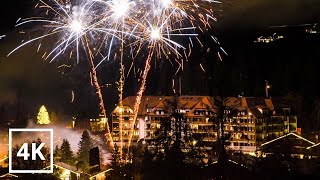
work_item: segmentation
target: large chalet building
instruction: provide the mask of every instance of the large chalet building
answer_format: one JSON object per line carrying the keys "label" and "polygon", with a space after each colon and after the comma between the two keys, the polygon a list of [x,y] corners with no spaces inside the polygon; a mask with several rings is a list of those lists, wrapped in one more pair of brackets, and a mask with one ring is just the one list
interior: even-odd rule
{"label": "large chalet building", "polygon": [[[241,97],[230,97],[223,99],[223,128],[220,127],[220,122],[217,117],[220,108],[215,104],[215,99],[209,96],[181,96],[177,97],[169,96],[143,96],[141,102],[135,124],[133,124],[134,118],[133,112],[136,96],[131,96],[124,99],[122,107],[118,106],[115,108],[111,115],[112,136],[115,143],[120,144],[120,130],[122,134],[123,147],[127,145],[131,133],[133,133],[131,142],[135,143],[140,140],[147,141],[156,138],[156,132],[160,130],[162,121],[166,119],[174,120],[172,116],[173,111],[182,115],[184,124],[187,131],[182,132],[182,137],[189,136],[194,138],[193,145],[206,148],[211,148],[213,143],[221,136],[222,132],[227,139],[228,149],[232,151],[241,151],[244,153],[254,153],[260,145],[270,140],[291,132],[296,132],[297,126],[297,117],[293,112],[290,105],[281,99],[273,98]],[[120,122],[122,122],[122,128],[120,129]],[[171,135],[175,135],[172,131]]]}
{"label": "large chalet building", "polygon": [[[224,128],[230,135],[230,144],[229,149],[234,150],[240,150],[244,152],[253,152],[264,143],[271,140],[292,132],[296,132],[297,128],[297,116],[293,112],[290,105],[281,99],[271,98],[244,97],[238,98],[230,97],[225,99],[224,103],[225,105],[225,116],[227,117],[224,124]],[[236,113],[232,113],[233,110]]]}

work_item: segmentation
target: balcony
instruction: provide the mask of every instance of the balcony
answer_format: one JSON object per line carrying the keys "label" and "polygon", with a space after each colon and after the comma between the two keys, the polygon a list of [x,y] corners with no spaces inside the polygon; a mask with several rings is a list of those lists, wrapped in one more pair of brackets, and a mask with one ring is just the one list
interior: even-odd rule
{"label": "balcony", "polygon": [[256,150],[256,146],[229,146],[228,148],[229,150],[238,151],[240,150],[244,152],[255,152]]}
{"label": "balcony", "polygon": [[216,137],[205,137],[204,136],[203,141],[217,141],[219,139]]}
{"label": "balcony", "polygon": [[208,133],[213,131],[211,130],[206,130],[198,129],[194,129],[193,128],[192,133]]}
{"label": "balcony", "polygon": [[195,125],[214,125],[214,123],[212,122],[208,122],[210,121],[206,122],[208,121],[190,121],[190,123],[188,124]]}

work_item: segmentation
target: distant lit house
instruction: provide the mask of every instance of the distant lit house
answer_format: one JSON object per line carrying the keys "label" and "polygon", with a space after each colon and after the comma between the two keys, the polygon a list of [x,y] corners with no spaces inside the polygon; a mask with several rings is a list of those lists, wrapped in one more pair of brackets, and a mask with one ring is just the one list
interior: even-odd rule
{"label": "distant lit house", "polygon": [[320,27],[318,23],[316,23],[311,26],[313,27],[309,27],[305,29],[306,33],[315,34],[320,33]]}
{"label": "distant lit house", "polygon": [[105,117],[101,116],[98,118],[93,118],[88,121],[90,121],[89,123],[90,131],[95,132],[100,132],[105,130],[106,128],[106,124],[108,119]]}
{"label": "distant lit house", "polygon": [[0,165],[0,179],[8,179],[6,180],[13,179],[19,179],[19,176],[18,175],[9,173],[9,168],[2,168]]}
{"label": "distant lit house", "polygon": [[92,173],[86,173],[82,171],[76,167],[62,162],[56,162],[53,164],[54,168],[53,174],[56,178],[57,177],[62,180],[78,180],[82,179],[95,180],[104,180],[106,179],[106,175],[109,171],[113,170],[111,169],[102,170]]}
{"label": "distant lit house", "polygon": [[276,155],[284,157],[297,158],[302,159],[309,156],[308,149],[315,147],[316,145],[315,143],[295,133],[290,133],[274,139],[266,142],[262,144],[261,145],[258,150],[258,156],[266,157],[272,155]]}
{"label": "distant lit house", "polygon": [[320,158],[320,143],[316,143],[318,144],[314,144],[306,148],[306,153],[310,159],[313,158],[313,159],[316,158]]}
{"label": "distant lit house", "polygon": [[[292,112],[291,107],[284,101],[282,99],[272,98],[242,97],[238,98],[232,97],[227,97],[224,102],[226,107],[225,112],[227,119],[224,126],[225,130],[230,136],[228,149],[233,150],[239,150],[247,153],[256,151],[256,148],[265,142],[279,137],[292,132],[296,132],[297,126],[297,119],[296,115]],[[232,113],[233,110],[236,113]]]}
{"label": "distant lit house", "polygon": [[82,172],[75,167],[65,163],[61,162],[56,162],[52,165],[54,166],[54,175],[60,179],[65,180],[79,180],[81,176]]}
{"label": "distant lit house", "polygon": [[12,179],[19,179],[19,176],[13,174],[7,173],[5,174],[0,174],[0,179],[7,179],[5,180]]}
{"label": "distant lit house", "polygon": [[97,117],[99,118],[85,118],[73,119],[72,124],[73,128],[81,130],[87,129],[91,131],[92,132],[100,132],[105,131],[106,127],[106,124],[108,120],[109,119],[102,116]]}
{"label": "distant lit house", "polygon": [[270,43],[276,41],[280,39],[282,39],[285,37],[281,35],[277,35],[277,33],[275,33],[271,36],[265,37],[266,36],[261,36],[257,38],[254,42],[259,43]]}
{"label": "distant lit house", "polygon": [[90,180],[106,180],[107,176],[107,173],[113,169],[107,169],[107,170],[96,172],[92,174],[90,174],[89,179]]}
{"label": "distant lit house", "polygon": [[[239,97],[229,97],[224,99],[224,136],[227,137],[228,150],[233,151],[241,151],[244,153],[254,153],[261,144],[289,133],[297,131],[297,118],[289,104],[281,99],[275,98]],[[133,143],[143,140],[149,140],[155,138],[155,133],[161,128],[161,121],[170,118],[172,112],[168,111],[170,103],[175,97],[169,96],[144,96],[142,97],[135,124],[133,124],[134,118],[133,109],[135,101],[135,96],[124,98],[122,107],[117,106],[111,114],[112,127],[112,135],[115,143],[120,144],[121,140],[120,132],[122,132],[122,143],[127,144],[131,133],[133,133],[132,138]],[[208,96],[179,96],[177,99],[178,104],[175,110],[182,115],[186,120],[189,135],[195,138],[194,145],[208,148],[212,148],[212,142],[218,141],[218,136],[220,132],[220,128],[216,116],[218,112],[218,108],[215,104],[213,98]]]}

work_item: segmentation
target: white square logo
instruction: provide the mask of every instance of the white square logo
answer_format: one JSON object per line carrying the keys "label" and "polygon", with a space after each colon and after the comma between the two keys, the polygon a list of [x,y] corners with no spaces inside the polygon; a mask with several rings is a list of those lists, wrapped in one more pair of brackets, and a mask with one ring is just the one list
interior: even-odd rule
{"label": "white square logo", "polygon": [[[9,173],[53,173],[53,129],[38,129],[26,128],[20,129],[14,128],[10,128],[9,131]],[[24,134],[24,136],[27,136],[29,132],[32,136],[32,133],[42,133],[40,137],[47,137],[43,135],[44,132],[50,136],[48,142],[28,142],[30,141],[24,142],[20,142],[20,144],[16,144],[13,148],[13,132],[21,133],[22,131]],[[34,162],[38,159],[38,163],[40,161],[45,161],[48,156],[50,157],[50,166],[42,168],[43,169],[13,169],[13,164],[15,160],[16,162],[19,157],[20,161],[15,163],[17,164],[21,164],[21,161],[25,161]],[[41,150],[46,144],[50,144],[50,150],[46,153],[50,153],[46,157],[43,155]]]}

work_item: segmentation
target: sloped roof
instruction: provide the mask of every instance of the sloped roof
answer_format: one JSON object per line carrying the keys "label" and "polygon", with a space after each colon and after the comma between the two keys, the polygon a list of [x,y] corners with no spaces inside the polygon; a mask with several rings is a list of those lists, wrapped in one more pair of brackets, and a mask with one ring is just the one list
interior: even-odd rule
{"label": "sloped roof", "polygon": [[4,179],[7,178],[19,178],[19,176],[9,173],[5,173],[7,174],[0,175],[1,180],[3,177]]}
{"label": "sloped roof", "polygon": [[[203,100],[204,96],[180,96],[178,99],[180,105],[183,105],[181,106],[187,109],[193,109],[199,102]],[[209,105],[208,102],[207,105]]]}
{"label": "sloped roof", "polygon": [[265,103],[268,109],[272,111],[274,110],[274,105],[271,99],[267,98],[263,100],[265,100]]}
{"label": "sloped roof", "polygon": [[[170,99],[170,96],[142,96],[141,99],[140,108],[139,106],[138,115],[140,115],[146,113],[148,107],[149,108],[153,108],[157,106],[161,102],[165,103],[165,100]],[[133,111],[136,100],[136,96],[130,96],[128,97],[124,98],[122,102],[124,106],[129,106]]]}
{"label": "sloped roof", "polygon": [[[142,115],[146,113],[148,108],[155,109],[165,109],[168,105],[168,103],[174,100],[174,96],[142,96],[140,106],[138,111],[138,115]],[[202,105],[202,108],[214,107],[213,99],[211,97],[207,96],[179,96],[178,99],[179,105],[178,103],[178,108],[186,109],[190,109],[191,110],[197,106],[198,105],[200,109]],[[122,102],[124,106],[128,106],[132,109],[134,109],[135,102],[136,100],[136,96],[130,96],[125,98]]]}
{"label": "sloped roof", "polygon": [[[301,136],[296,134],[297,133],[289,133],[287,134],[282,136],[269,141],[262,144],[261,143],[261,147],[264,146],[268,145],[269,144],[274,143],[282,139],[287,139],[291,137],[289,136],[294,137],[300,139],[306,142],[310,145],[315,145],[315,143]],[[309,147],[308,145],[307,147]]]}
{"label": "sloped roof", "polygon": [[320,143],[316,143],[318,144],[315,144],[306,148],[307,151],[306,152],[310,154],[313,154],[319,156],[320,154]]}
{"label": "sloped roof", "polygon": [[224,104],[227,108],[239,108],[243,107],[242,104],[242,98],[234,97],[227,97],[226,99],[225,97]]}
{"label": "sloped roof", "polygon": [[248,107],[256,107],[267,108],[267,106],[265,102],[265,99],[261,97],[246,97],[246,102],[247,100]]}
{"label": "sloped roof", "polygon": [[289,133],[285,135],[267,142],[262,144],[260,147],[261,150],[265,151],[276,152],[295,153],[299,153],[304,152],[304,150],[308,147],[315,144],[315,143],[305,138],[294,133]]}
{"label": "sloped roof", "polygon": [[316,143],[318,144],[315,144],[311,146],[307,147],[307,149],[320,148],[320,143]]}
{"label": "sloped roof", "polygon": [[96,172],[92,174],[91,173],[90,179],[92,179],[99,175],[110,171],[114,169],[110,168],[109,169],[97,172]]}
{"label": "sloped roof", "polygon": [[[228,110],[228,108],[236,108],[240,110],[248,109],[256,118],[261,118],[266,116],[260,112],[259,109],[266,109],[270,111],[276,110],[277,114],[282,114],[282,108],[290,107],[290,104],[282,98],[276,98],[252,97],[226,97],[224,100],[224,104]],[[209,108],[214,111],[217,111],[218,109],[216,106],[213,98],[209,96],[189,96],[185,95],[178,97],[178,108],[183,109],[187,109],[191,110],[198,109],[207,109]],[[142,96],[140,106],[138,111],[138,115],[142,115],[147,113],[147,109],[164,109],[169,106],[169,103],[172,103],[175,97],[173,96]],[[123,105],[130,107],[133,111],[136,99],[136,96],[130,96],[123,99]]]}
{"label": "sloped roof", "polygon": [[81,174],[82,172],[78,170],[75,166],[72,166],[63,162],[55,162],[53,165],[57,167],[60,167],[66,169],[75,173]]}
{"label": "sloped roof", "polygon": [[273,105],[274,103],[275,108],[288,108],[292,107],[290,105],[290,101],[287,99],[280,97],[273,97],[272,99]]}
{"label": "sloped roof", "polygon": [[246,101],[248,105],[249,110],[250,110],[255,117],[258,118],[264,117],[264,115],[260,112],[258,108],[263,109],[268,109],[268,108],[265,102],[264,98],[258,97],[246,97]]}

